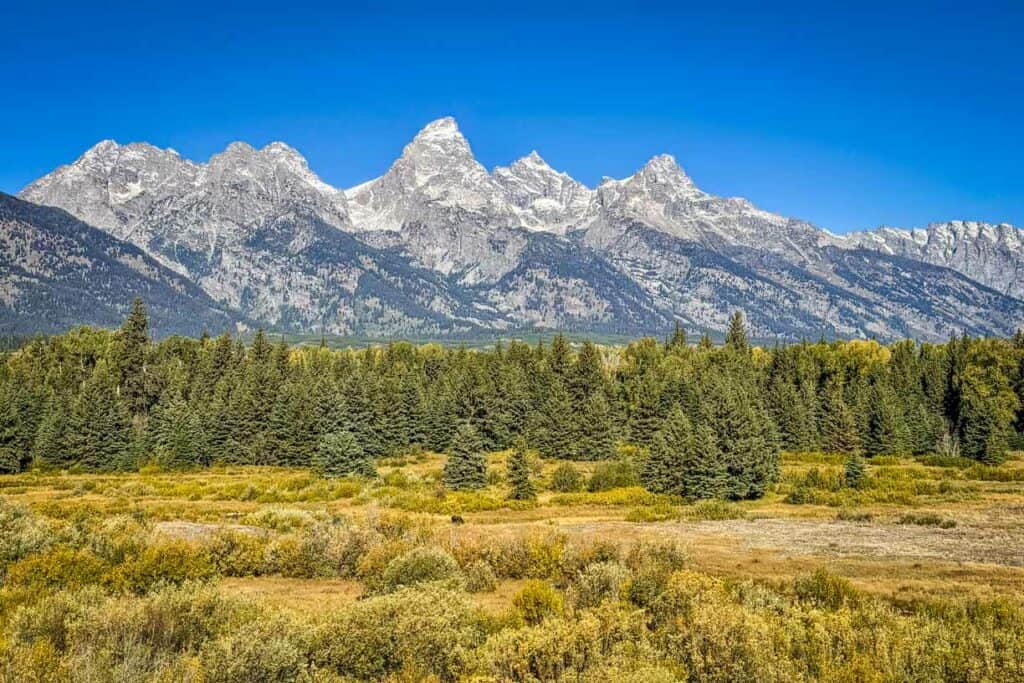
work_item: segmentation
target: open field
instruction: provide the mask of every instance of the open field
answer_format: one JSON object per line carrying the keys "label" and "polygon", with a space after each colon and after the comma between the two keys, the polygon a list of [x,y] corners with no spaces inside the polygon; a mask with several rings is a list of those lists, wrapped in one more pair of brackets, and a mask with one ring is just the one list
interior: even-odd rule
{"label": "open field", "polygon": [[[996,469],[958,460],[878,458],[869,465],[867,483],[858,491],[835,485],[843,470],[839,458],[814,454],[785,454],[780,480],[762,500],[688,503],[631,486],[557,493],[547,486],[557,462],[531,462],[539,493],[537,501],[507,501],[503,453],[489,455],[489,486],[477,492],[446,492],[437,484],[445,457],[426,453],[381,461],[378,480],[325,479],[304,470],[244,467],[168,473],[154,468],[131,474],[26,473],[0,478],[5,524],[18,509],[56,539],[41,544],[41,554],[5,552],[10,560],[0,607],[6,634],[7,680],[21,680],[32,641],[25,634],[26,608],[59,590],[95,584],[114,594],[159,595],[163,585],[207,585],[221,599],[307,625],[405,594],[393,567],[418,548],[427,549],[426,566],[437,560],[430,551],[455,560],[434,578],[480,615],[485,631],[517,631],[546,617],[529,616],[538,583],[553,591],[551,614],[578,620],[596,605],[581,599],[581,583],[593,566],[631,576],[611,592],[630,596],[652,559],[667,551],[678,576],[705,577],[741,601],[751,590],[798,596],[808,581],[840,581],[824,593],[859,596],[845,608],[861,619],[867,604],[896,620],[966,608],[967,630],[975,628],[971,609],[1020,611],[1024,584],[1024,459],[1020,453]],[[656,672],[635,671],[638,659],[610,677],[635,673],[635,680],[716,680],[712,675],[695,675],[688,655],[685,666],[667,660]],[[972,665],[966,680],[1010,680],[1023,670],[1020,651],[1008,659]],[[552,680],[497,663],[480,680]],[[414,667],[393,680],[466,679],[461,663],[435,679]],[[168,669],[188,680],[208,680],[181,672],[212,657],[203,649]],[[849,660],[834,675],[821,672],[810,679],[842,680],[860,665]],[[309,680],[386,679],[386,672],[369,668],[363,675]],[[620,597],[643,613],[658,614],[658,604]],[[587,481],[598,464],[572,463]],[[930,680],[879,674],[877,680]],[[53,669],[38,680],[65,680]],[[75,548],[65,556],[53,556],[57,547]],[[775,680],[808,680],[795,674]],[[414,561],[405,571],[421,571]]]}

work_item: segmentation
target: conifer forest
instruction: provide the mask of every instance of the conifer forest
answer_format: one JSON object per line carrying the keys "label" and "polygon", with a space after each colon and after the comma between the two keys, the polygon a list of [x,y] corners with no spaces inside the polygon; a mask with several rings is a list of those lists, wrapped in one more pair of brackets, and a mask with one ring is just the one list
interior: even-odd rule
{"label": "conifer forest", "polygon": [[751,341],[737,312],[721,345],[677,327],[665,335],[612,346],[555,335],[539,342],[501,341],[482,348],[400,342],[339,350],[318,342],[289,345],[269,334],[152,338],[144,304],[138,300],[119,330],[82,327],[60,335],[13,342],[0,361],[0,681],[386,682],[787,682],[1022,681],[1024,671],[1024,332],[1009,338],[956,337],[939,344],[857,340],[767,344]]}

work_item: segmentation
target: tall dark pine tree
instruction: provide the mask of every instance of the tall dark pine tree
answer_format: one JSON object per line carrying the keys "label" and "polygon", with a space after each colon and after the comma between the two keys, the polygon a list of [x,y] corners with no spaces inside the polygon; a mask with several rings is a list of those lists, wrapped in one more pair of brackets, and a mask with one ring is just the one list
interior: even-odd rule
{"label": "tall dark pine tree", "polygon": [[104,362],[100,361],[74,401],[69,421],[68,434],[68,448],[69,460],[81,467],[91,470],[111,470],[126,469],[135,465],[130,460],[130,449],[132,436],[130,418],[127,408],[117,397],[117,388],[113,375]]}
{"label": "tall dark pine tree", "polygon": [[601,391],[590,396],[585,402],[579,416],[579,426],[578,455],[582,460],[607,460],[616,457],[615,440],[615,427],[609,404]]}
{"label": "tall dark pine tree", "polygon": [[824,451],[831,453],[850,453],[859,452],[861,445],[857,423],[853,413],[845,401],[841,385],[837,379],[833,378],[826,384],[822,404],[821,431],[821,444]]}
{"label": "tall dark pine tree", "polygon": [[507,460],[507,477],[510,490],[509,498],[513,500],[534,500],[536,496],[536,490],[530,478],[530,471],[527,456],[527,448],[525,439],[518,437]]}
{"label": "tall dark pine tree", "polygon": [[121,376],[121,385],[125,402],[132,414],[138,415],[146,412],[149,406],[149,399],[147,393],[147,374],[146,358],[149,342],[149,326],[148,317],[142,299],[136,298],[133,303],[132,308],[120,330],[119,337],[120,346],[117,360],[118,370]]}
{"label": "tall dark pine tree", "polygon": [[750,351],[750,346],[744,321],[743,315],[740,311],[736,311],[731,318],[725,339],[725,347],[734,351],[745,353]]}
{"label": "tall dark pine tree", "polygon": [[478,489],[486,486],[486,462],[483,454],[481,441],[477,431],[470,423],[464,423],[458,429],[452,441],[451,450],[443,470],[443,482],[450,490],[461,490]]}

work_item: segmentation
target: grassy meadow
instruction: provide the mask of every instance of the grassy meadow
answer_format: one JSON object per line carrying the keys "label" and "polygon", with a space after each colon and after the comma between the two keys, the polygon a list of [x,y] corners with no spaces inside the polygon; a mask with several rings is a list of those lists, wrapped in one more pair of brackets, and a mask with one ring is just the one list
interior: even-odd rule
{"label": "grassy meadow", "polygon": [[439,483],[445,456],[419,452],[378,462],[378,480],[326,479],[303,469],[232,467],[170,473],[151,467],[130,475],[32,471],[0,478],[0,681],[338,681],[373,680],[406,681],[1023,681],[1024,677],[1024,453],[997,467],[957,458],[873,458],[860,489],[845,486],[842,456],[784,453],[780,479],[761,500],[688,502],[642,489],[628,460],[590,464],[530,459],[537,501],[509,501],[504,452],[488,455],[488,487],[474,492],[449,492]]}

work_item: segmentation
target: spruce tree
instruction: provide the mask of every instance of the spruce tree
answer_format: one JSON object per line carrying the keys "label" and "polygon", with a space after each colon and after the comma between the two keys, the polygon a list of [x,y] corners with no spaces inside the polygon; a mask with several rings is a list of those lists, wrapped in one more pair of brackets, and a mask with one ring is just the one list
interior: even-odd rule
{"label": "spruce tree", "polygon": [[68,439],[68,427],[70,416],[71,398],[67,396],[54,394],[48,402],[44,418],[39,427],[33,447],[32,452],[34,460],[44,467],[65,467],[69,464]]}
{"label": "spruce tree", "polygon": [[183,468],[209,464],[203,443],[201,423],[198,416],[179,391],[170,390],[153,409],[147,427],[151,435],[150,439],[156,458],[163,466],[171,468]]}
{"label": "spruce tree", "polygon": [[122,381],[123,396],[129,410],[134,414],[141,414],[147,410],[149,403],[146,387],[146,356],[149,343],[149,327],[148,316],[141,298],[136,298],[129,313],[124,322],[119,333],[120,347],[117,362]]}
{"label": "spruce tree", "polygon": [[551,382],[542,410],[537,416],[533,433],[533,441],[543,457],[554,459],[574,459],[578,457],[578,440],[575,428],[577,424],[577,417],[569,394],[561,380],[556,377]]}
{"label": "spruce tree", "polygon": [[112,373],[102,359],[96,366],[92,374],[84,384],[73,404],[68,427],[68,455],[71,462],[89,470],[110,470],[125,469],[135,464],[130,462],[131,430],[130,416],[126,407],[117,397],[117,388]]}
{"label": "spruce tree", "polygon": [[865,450],[868,455],[899,454],[906,452],[907,434],[902,414],[895,395],[884,380],[879,380],[873,385],[872,398],[868,408],[868,429]]}
{"label": "spruce tree", "polygon": [[680,495],[691,500],[724,497],[729,493],[729,475],[726,463],[719,450],[714,432],[707,424],[696,424],[693,428],[691,437],[684,452],[682,484]]}
{"label": "spruce tree", "polygon": [[443,481],[446,487],[453,490],[466,490],[483,488],[486,484],[486,462],[483,454],[481,441],[477,431],[470,423],[463,423],[458,429],[453,438],[449,455],[443,470]]}
{"label": "spruce tree", "polygon": [[844,478],[846,486],[853,489],[859,489],[863,484],[867,476],[865,459],[859,455],[854,453],[847,458],[844,469]]}
{"label": "spruce tree", "polygon": [[725,348],[738,352],[745,353],[749,352],[750,348],[749,342],[745,325],[743,315],[740,311],[736,311],[731,318],[725,339]]}
{"label": "spruce tree", "polygon": [[861,445],[855,417],[844,399],[841,385],[835,378],[826,383],[822,405],[821,444],[824,451],[831,453],[854,453],[860,450]]}
{"label": "spruce tree", "polygon": [[615,439],[615,429],[610,407],[602,392],[596,392],[587,399],[579,416],[579,439],[578,453],[580,458],[584,460],[607,460],[612,459],[616,456]]}
{"label": "spruce tree", "polygon": [[510,488],[509,498],[513,500],[534,500],[536,496],[536,490],[531,480],[526,448],[525,438],[518,437],[507,460],[507,475]]}
{"label": "spruce tree", "polygon": [[372,460],[361,447],[353,434],[345,429],[326,434],[320,438],[312,463],[314,470],[327,477],[356,476],[370,478],[375,478],[377,473]]}

